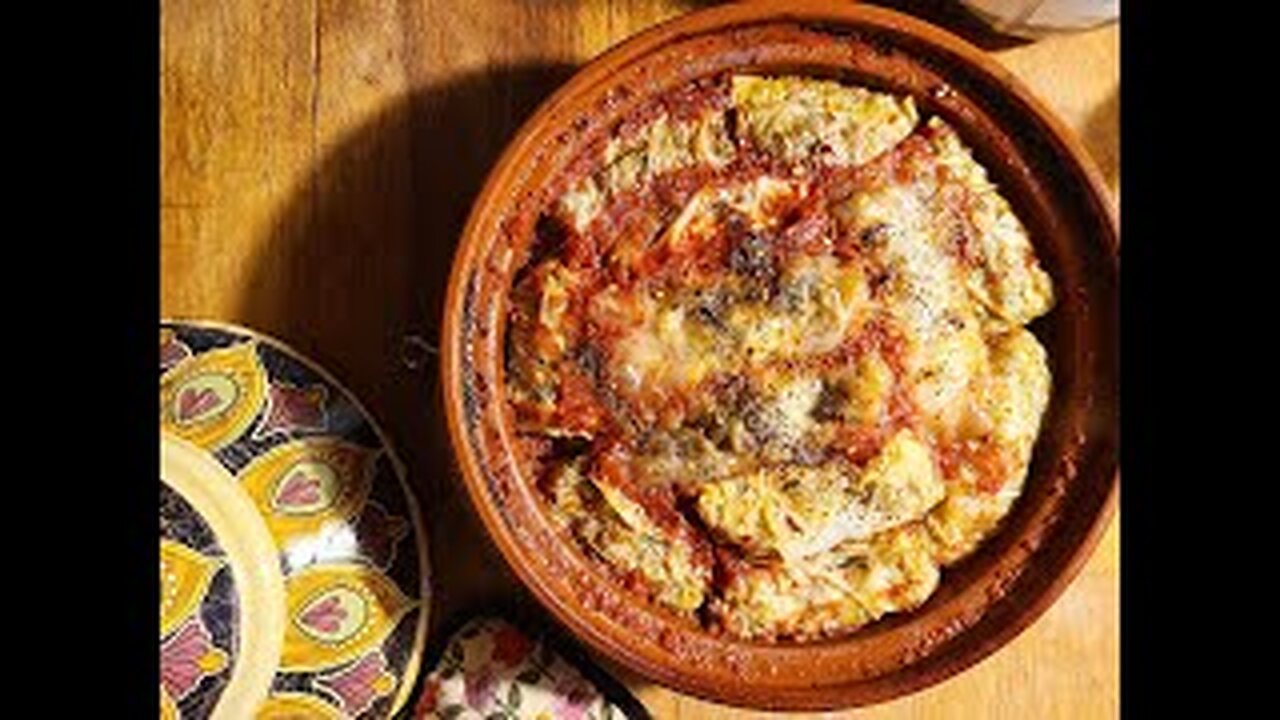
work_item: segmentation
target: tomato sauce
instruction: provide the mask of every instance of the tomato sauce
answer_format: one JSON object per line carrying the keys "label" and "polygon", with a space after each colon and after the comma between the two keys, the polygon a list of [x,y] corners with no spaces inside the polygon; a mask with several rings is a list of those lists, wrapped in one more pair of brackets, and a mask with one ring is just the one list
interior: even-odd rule
{"label": "tomato sauce", "polygon": [[[732,472],[749,472],[778,463],[814,465],[841,458],[861,468],[874,459],[897,433],[908,428],[933,445],[938,468],[949,483],[967,477],[981,493],[997,493],[1020,467],[1008,447],[992,438],[934,440],[915,404],[907,366],[909,339],[889,308],[877,304],[898,287],[883,249],[895,230],[887,223],[847,217],[841,203],[859,194],[907,184],[912,192],[929,192],[931,232],[966,266],[980,265],[978,237],[969,219],[975,198],[938,166],[933,130],[920,130],[874,160],[858,168],[786,163],[734,137],[734,158],[722,166],[700,165],[652,173],[644,162],[618,187],[606,187],[605,148],[636,150],[649,123],[665,115],[671,122],[690,122],[729,104],[726,77],[694,84],[643,104],[592,144],[556,184],[567,188],[588,179],[597,184],[600,204],[580,229],[555,202],[545,209],[544,244],[530,252],[535,296],[541,299],[549,275],[536,263],[559,262],[554,282],[566,284],[568,299],[554,329],[541,327],[538,303],[513,309],[511,321],[534,326],[522,333],[540,356],[535,375],[554,377],[554,403],[539,393],[539,409],[557,432],[557,440],[522,443],[520,453],[541,470],[554,462],[579,461],[588,479],[619,492],[642,510],[651,527],[630,527],[669,548],[689,549],[694,565],[714,569],[714,586],[722,588],[760,564],[737,549],[715,541],[693,504],[699,484],[719,477],[671,478],[684,466],[699,474],[723,456]],[[792,286],[792,263],[799,257],[834,257],[842,267],[856,266],[870,285],[871,306],[838,317],[844,335],[833,349],[793,348],[796,326],[754,334],[741,317],[810,323],[832,309],[828,295],[804,295],[805,275]],[[867,357],[880,358],[890,373],[879,417],[850,419],[839,395],[849,371],[865,366]],[[673,233],[672,224],[702,190],[739,189],[767,175],[795,190],[768,196],[752,212],[734,204],[731,193],[707,193],[703,216]],[[800,404],[816,378],[835,399],[828,415]],[[639,571],[616,572],[629,590],[652,594],[654,581]],[[725,356],[689,359],[690,373],[676,366],[700,347]],[[911,584],[890,589],[894,602],[907,602]]]}
{"label": "tomato sauce", "polygon": [[963,469],[968,468],[974,475],[974,487],[985,494],[993,494],[1001,490],[1017,468],[1015,460],[1006,446],[988,436],[983,438],[959,440],[946,440],[938,443],[935,449],[935,455],[944,478],[953,481],[960,479]]}

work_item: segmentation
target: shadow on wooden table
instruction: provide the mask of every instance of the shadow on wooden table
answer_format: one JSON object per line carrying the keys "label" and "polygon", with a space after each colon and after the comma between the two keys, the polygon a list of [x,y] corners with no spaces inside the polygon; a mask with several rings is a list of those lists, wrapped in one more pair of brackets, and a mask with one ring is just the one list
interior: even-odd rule
{"label": "shadow on wooden table", "polygon": [[502,604],[519,613],[538,614],[536,604],[518,587],[472,513],[453,462],[444,424],[436,358],[429,354],[415,371],[402,362],[405,336],[416,335],[437,344],[444,293],[454,248],[473,200],[496,157],[533,108],[574,72],[570,65],[530,65],[471,73],[405,96],[344,137],[325,153],[276,219],[260,257],[245,272],[255,273],[240,310],[246,323],[285,340],[329,369],[359,397],[384,428],[405,464],[428,526],[434,590],[431,612],[432,642],[439,628],[472,608]]}

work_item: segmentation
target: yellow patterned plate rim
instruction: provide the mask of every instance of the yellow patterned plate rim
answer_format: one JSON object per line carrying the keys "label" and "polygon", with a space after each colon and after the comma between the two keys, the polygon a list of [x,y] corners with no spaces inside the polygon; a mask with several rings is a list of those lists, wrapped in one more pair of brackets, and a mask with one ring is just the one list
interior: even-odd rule
{"label": "yellow patterned plate rim", "polygon": [[[300,363],[346,396],[373,432],[392,467],[399,483],[410,517],[418,559],[419,595],[420,607],[411,650],[401,676],[403,680],[390,707],[389,717],[396,717],[407,703],[412,693],[423,658],[430,612],[430,567],[426,530],[416,495],[408,483],[405,467],[386,433],[357,395],[350,390],[325,368],[291,346],[273,337],[234,323],[177,316],[162,316],[159,324],[220,331],[243,336],[272,347]],[[280,606],[283,610],[285,602],[282,594]],[[272,660],[272,667],[274,672],[276,660]]]}
{"label": "yellow patterned plate rim", "polygon": [[256,508],[239,489],[229,471],[202,449],[162,430],[160,448],[162,481],[186,500],[207,524],[225,553],[237,590],[239,633],[238,646],[229,682],[219,698],[210,720],[234,720],[251,716],[260,702],[266,697],[275,674],[283,642],[285,588],[275,544]]}

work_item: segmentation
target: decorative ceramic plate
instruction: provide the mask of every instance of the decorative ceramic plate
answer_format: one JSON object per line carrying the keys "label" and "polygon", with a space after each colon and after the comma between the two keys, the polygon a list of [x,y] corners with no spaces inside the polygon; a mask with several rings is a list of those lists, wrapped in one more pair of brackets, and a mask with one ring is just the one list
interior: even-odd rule
{"label": "decorative ceramic plate", "polygon": [[247,330],[215,323],[161,322],[160,422],[162,433],[161,534],[161,718],[234,718],[384,718],[393,716],[407,701],[423,651],[430,592],[424,529],[402,467],[385,438],[355,398],[325,372],[280,343]]}

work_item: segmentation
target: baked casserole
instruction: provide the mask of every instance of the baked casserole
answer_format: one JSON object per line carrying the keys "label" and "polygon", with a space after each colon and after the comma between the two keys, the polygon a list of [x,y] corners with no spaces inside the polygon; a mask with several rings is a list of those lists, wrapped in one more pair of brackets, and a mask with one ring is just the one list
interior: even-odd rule
{"label": "baked casserole", "polygon": [[506,336],[505,392],[538,489],[555,524],[624,586],[693,621],[742,639],[767,641],[839,635],[924,602],[938,585],[941,569],[971,554],[997,527],[1020,493],[1051,390],[1047,352],[1026,326],[1053,305],[1053,290],[1019,218],[955,131],[938,117],[922,117],[911,99],[822,78],[728,74],[702,80],[654,99],[584,151],[560,178],[510,292]]}

